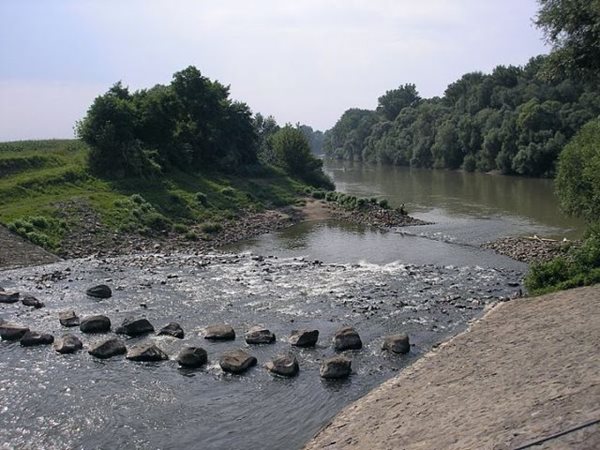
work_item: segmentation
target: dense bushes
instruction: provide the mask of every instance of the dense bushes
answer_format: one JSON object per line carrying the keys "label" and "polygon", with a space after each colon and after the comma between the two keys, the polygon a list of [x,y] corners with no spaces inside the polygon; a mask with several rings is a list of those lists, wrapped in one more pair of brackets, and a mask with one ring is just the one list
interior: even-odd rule
{"label": "dense bushes", "polygon": [[589,229],[585,239],[580,247],[573,247],[565,256],[556,258],[550,262],[533,265],[530,270],[525,280],[525,284],[531,294],[542,294],[547,292],[594,284],[600,282],[600,227],[596,226]]}

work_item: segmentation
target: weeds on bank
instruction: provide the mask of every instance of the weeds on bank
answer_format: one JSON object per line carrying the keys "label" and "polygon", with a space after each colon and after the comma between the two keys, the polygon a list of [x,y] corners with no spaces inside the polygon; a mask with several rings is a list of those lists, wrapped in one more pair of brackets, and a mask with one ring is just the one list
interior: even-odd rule
{"label": "weeds on bank", "polygon": [[581,246],[571,247],[565,256],[558,257],[548,262],[532,265],[525,279],[525,285],[531,294],[537,295],[583,286],[591,285],[600,282],[600,224],[596,224],[588,230]]}

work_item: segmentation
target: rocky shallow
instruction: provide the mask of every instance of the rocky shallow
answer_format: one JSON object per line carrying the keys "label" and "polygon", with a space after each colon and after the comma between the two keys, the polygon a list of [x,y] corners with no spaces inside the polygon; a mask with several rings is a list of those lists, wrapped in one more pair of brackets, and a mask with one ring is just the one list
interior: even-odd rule
{"label": "rocky shallow", "polygon": [[505,237],[492,242],[484,243],[481,247],[493,250],[498,253],[529,264],[536,263],[546,262],[559,256],[564,256],[569,248],[574,245],[578,245],[578,242],[568,241],[559,241],[541,238],[537,237]]}
{"label": "rocky shallow", "polygon": [[[23,348],[17,343],[0,342],[0,395],[7,408],[2,412],[5,423],[13,424],[0,430],[0,439],[12,446],[92,447],[101,445],[139,447],[175,445],[185,447],[201,441],[204,448],[237,448],[241,445],[269,448],[297,448],[342,407],[386,379],[439,342],[458,331],[490,305],[517,295],[522,274],[515,270],[408,264],[328,264],[301,258],[278,258],[248,254],[170,255],[154,254],[102,259],[87,258],[40,267],[0,272],[0,285],[8,292],[32,294],[46,305],[42,308],[27,307],[20,302],[0,304],[0,320],[21,323],[41,334],[52,334],[58,346],[69,333],[78,339],[69,341],[75,354],[61,354],[47,346]],[[101,315],[108,317],[113,331],[129,317],[145,317],[154,327],[143,335],[85,334],[60,324],[58,312],[73,311],[61,318],[67,321]],[[335,337],[342,327],[351,327],[360,337],[361,349],[335,351]],[[225,373],[220,362],[222,355],[241,349],[251,358],[233,358],[248,369],[242,376]],[[228,324],[239,333],[231,341],[211,341],[204,339],[206,328],[215,324]],[[289,337],[293,330],[319,330],[316,347],[290,346]],[[385,336],[409,334],[410,353],[382,351]],[[245,343],[245,332],[258,325],[276,336],[275,342],[259,345]],[[84,294],[88,287],[101,284],[111,287],[112,297],[101,299]],[[162,326],[175,322],[180,325],[185,337],[157,334]],[[117,354],[105,360],[78,349],[78,341],[99,354]],[[127,350],[136,349],[131,358],[157,358],[154,362],[127,361]],[[358,347],[353,331],[346,329],[341,335]],[[276,412],[279,420],[267,429],[263,425]],[[335,380],[349,368],[352,372],[347,382]],[[98,341],[114,340],[108,348],[93,347]],[[273,377],[263,365],[284,376]],[[352,361],[348,363],[334,359],[341,355]],[[334,380],[321,382],[321,372]],[[175,439],[169,431],[175,427],[179,430]],[[180,367],[178,360],[197,368]],[[38,419],[30,420],[32,410]]]}

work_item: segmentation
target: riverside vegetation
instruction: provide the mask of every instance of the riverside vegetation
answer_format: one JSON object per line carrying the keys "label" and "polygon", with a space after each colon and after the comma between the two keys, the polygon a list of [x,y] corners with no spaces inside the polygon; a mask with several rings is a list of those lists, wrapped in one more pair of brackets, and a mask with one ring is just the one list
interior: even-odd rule
{"label": "riverside vegetation", "polygon": [[321,170],[322,162],[311,154],[307,137],[313,130],[309,127],[278,126],[272,117],[265,119],[259,114],[253,117],[247,104],[230,100],[228,87],[202,76],[194,66],[174,74],[172,83],[132,93],[119,82],[94,101],[84,119],[76,125],[79,140],[22,141],[0,144],[0,220],[12,230],[44,248],[60,254],[70,231],[93,221],[92,234],[107,229],[117,234],[145,236],[175,234],[189,240],[208,239],[220,231],[224,222],[265,210],[293,204],[312,187],[330,190],[334,186]]}

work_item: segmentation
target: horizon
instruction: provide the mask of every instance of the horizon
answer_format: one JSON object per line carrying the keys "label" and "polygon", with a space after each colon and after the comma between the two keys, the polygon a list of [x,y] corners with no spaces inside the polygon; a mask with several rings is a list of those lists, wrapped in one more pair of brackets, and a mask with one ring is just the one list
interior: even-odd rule
{"label": "horizon", "polygon": [[261,2],[260,7],[237,0],[231,0],[215,5],[182,0],[175,5],[159,0],[144,2],[133,0],[125,5],[114,2],[59,0],[50,5],[34,0],[9,0],[0,4],[0,11],[7,25],[0,30],[0,56],[6,63],[0,69],[0,141],[73,138],[73,125],[84,116],[95,97],[104,93],[119,79],[133,90],[169,83],[173,73],[193,64],[208,78],[231,86],[231,98],[247,103],[255,114],[273,115],[279,124],[301,123],[323,131],[332,127],[348,108],[375,109],[378,96],[405,83],[414,83],[423,98],[441,96],[448,85],[470,71],[488,73],[497,65],[525,65],[530,58],[549,51],[532,21],[538,6],[535,0],[480,4],[474,0],[455,2],[428,0],[415,5],[407,1],[393,2],[389,0],[341,2],[308,0],[301,3],[283,4],[270,0]]}

